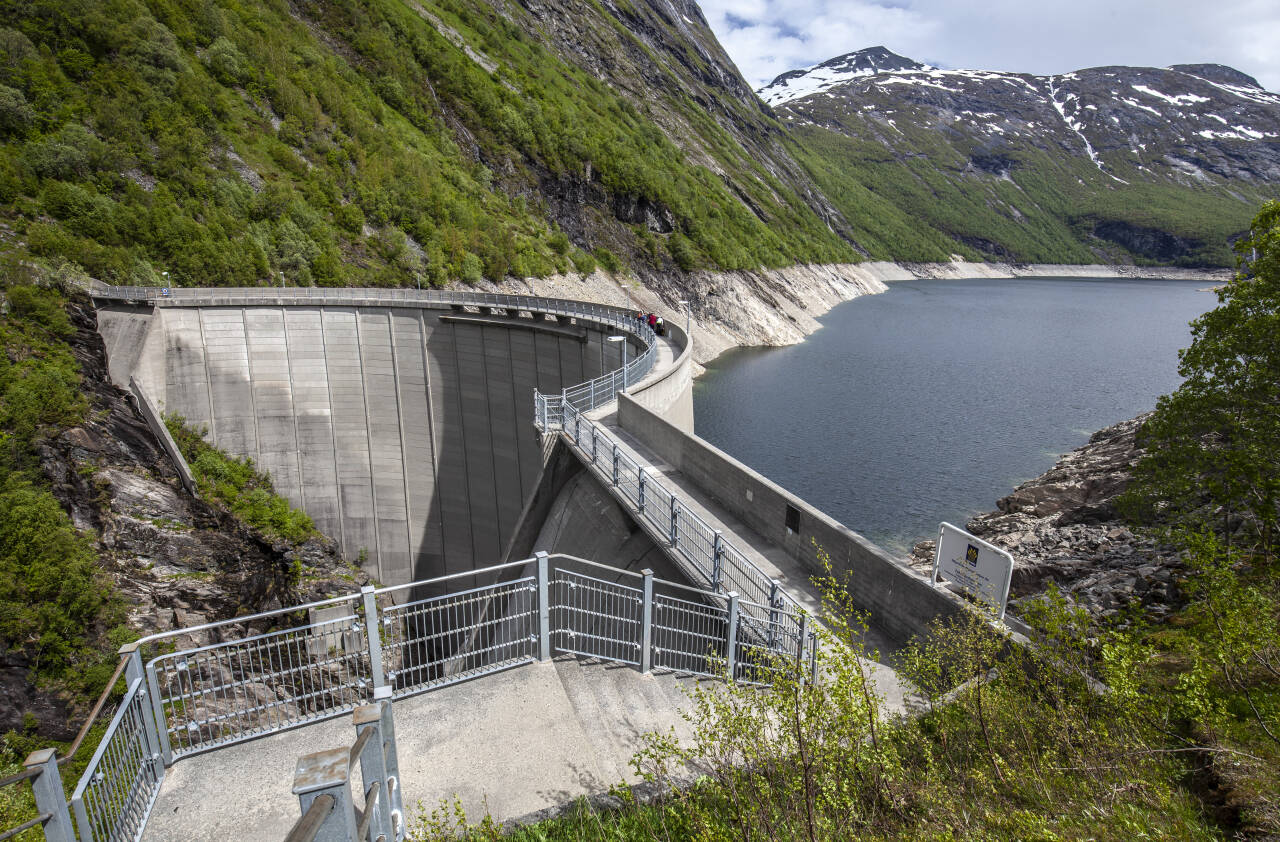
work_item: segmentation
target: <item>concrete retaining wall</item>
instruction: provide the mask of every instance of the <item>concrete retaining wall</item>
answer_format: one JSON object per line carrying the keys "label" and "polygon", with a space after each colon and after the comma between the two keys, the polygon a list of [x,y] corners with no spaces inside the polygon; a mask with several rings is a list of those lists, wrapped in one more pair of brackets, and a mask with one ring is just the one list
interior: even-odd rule
{"label": "concrete retaining wall", "polygon": [[640,386],[631,388],[627,393],[638,403],[671,423],[688,434],[694,434],[694,411],[692,393],[693,368],[694,364],[692,343],[683,328],[669,324],[666,330],[673,344],[682,349],[673,365],[663,373]]}
{"label": "concrete retaining wall", "polygon": [[532,423],[534,388],[553,393],[602,373],[604,332],[582,319],[575,325],[524,318],[511,326],[489,313],[479,317],[438,304],[371,305],[295,304],[286,301],[255,304],[102,308],[98,322],[111,356],[112,377],[133,375],[162,410],[182,415],[222,449],[251,458],[271,475],[278,491],[310,514],[320,529],[337,539],[348,559],[366,558],[366,569],[387,585],[473,569],[499,561],[543,466],[541,444]]}
{"label": "concrete retaining wall", "polygon": [[[816,576],[824,573],[818,558],[819,547],[828,553],[838,579],[848,572],[850,591],[859,608],[869,611],[873,622],[899,642],[925,630],[934,618],[951,616],[963,608],[957,597],[934,588],[928,581],[875,545],[822,512],[706,442],[688,433],[624,394],[619,398],[618,417],[620,427],[635,436],[756,532],[784,550]],[[797,529],[788,528],[788,515]]]}
{"label": "concrete retaining wall", "polygon": [[135,379],[130,378],[129,387],[141,415],[172,461],[181,483],[186,491],[195,498],[199,496],[194,477],[188,464],[180,449],[168,429],[159,410]]}

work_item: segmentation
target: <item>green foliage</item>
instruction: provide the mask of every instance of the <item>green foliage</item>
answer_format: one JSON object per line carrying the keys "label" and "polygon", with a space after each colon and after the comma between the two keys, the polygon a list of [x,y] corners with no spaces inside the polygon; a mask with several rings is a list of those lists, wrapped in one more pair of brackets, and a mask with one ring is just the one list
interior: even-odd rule
{"label": "green foliage", "polygon": [[596,259],[590,254],[578,249],[574,249],[570,254],[570,258],[575,269],[580,274],[587,275],[595,271],[596,267]]}
{"label": "green foliage", "polygon": [[[853,256],[799,197],[754,161],[696,104],[673,85],[669,106],[689,115],[734,184],[687,160],[662,131],[619,94],[526,35],[540,24],[521,9],[511,21],[475,0],[440,0],[419,12],[393,0],[309,3],[293,9],[259,0],[222,7],[184,0],[162,6],[122,0],[71,8],[54,1],[4,2],[0,50],[0,205],[37,255],[73,261],[104,281],[147,284],[169,270],[171,285],[220,285],[307,284],[408,285],[559,272],[571,250],[566,237],[523,197],[544,173],[569,183],[598,181],[612,197],[664,208],[679,225],[698,264],[739,268]],[[625,224],[600,218],[613,250],[596,258],[607,267],[655,250],[640,247]],[[419,268],[384,252],[376,240],[388,226],[404,233],[430,258]]]}
{"label": "green foliage", "polygon": [[622,264],[618,257],[608,249],[603,247],[598,247],[593,250],[592,254],[598,264],[607,271],[611,273],[616,273],[622,270]]}
{"label": "green foliage", "polygon": [[206,442],[199,431],[191,429],[182,417],[170,415],[165,418],[166,425],[190,466],[200,492],[203,497],[221,502],[246,523],[270,539],[301,543],[318,534],[313,522],[303,511],[291,507],[286,499],[275,494],[269,476],[256,470],[252,460],[229,456]]}
{"label": "green foliage", "polygon": [[0,138],[17,137],[24,137],[35,121],[35,111],[30,106],[22,92],[6,85],[0,85]]}
{"label": "green foliage", "polygon": [[69,518],[47,490],[41,489],[17,474],[10,473],[0,488],[0,636],[7,650],[26,652],[36,675],[61,676],[71,667],[83,667],[99,658],[85,647],[87,643],[106,631],[107,624],[119,621],[118,606],[109,599],[107,581],[98,573],[93,543],[76,532]]}
{"label": "green foliage", "polygon": [[1278,539],[1277,523],[1280,518],[1280,202],[1270,202],[1255,217],[1250,236],[1239,243],[1245,270],[1218,291],[1220,306],[1192,322],[1192,345],[1180,353],[1179,372],[1186,380],[1172,395],[1163,396],[1139,435],[1146,452],[1135,471],[1135,482],[1125,501],[1128,511],[1139,519],[1220,525],[1226,534],[1257,542],[1264,553],[1273,553]]}
{"label": "green foliage", "polygon": [[110,595],[108,583],[97,569],[97,558],[90,539],[80,535],[49,490],[35,453],[39,441],[81,421],[88,407],[80,388],[79,366],[64,339],[74,331],[65,310],[65,298],[55,289],[10,281],[3,296],[9,313],[0,322],[0,477],[0,641],[6,651],[30,665],[34,675],[78,696],[97,691],[106,677],[99,669],[107,661],[98,645],[112,627],[121,622],[120,602]]}
{"label": "green foliage", "polygon": [[60,339],[71,331],[63,306],[64,300],[55,290],[19,284],[4,290],[11,316],[0,321],[0,338],[5,352],[0,357],[0,471],[10,472],[31,467],[34,461],[33,449],[38,438],[61,426],[70,426],[79,422],[87,406],[79,388],[79,368],[67,345]]}

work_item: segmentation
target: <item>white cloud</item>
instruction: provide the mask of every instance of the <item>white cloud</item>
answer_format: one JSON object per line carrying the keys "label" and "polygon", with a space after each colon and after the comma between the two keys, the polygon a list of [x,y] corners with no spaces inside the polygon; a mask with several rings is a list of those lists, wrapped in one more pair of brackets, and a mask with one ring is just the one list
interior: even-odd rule
{"label": "white cloud", "polygon": [[910,58],[942,66],[1049,74],[1108,64],[1164,67],[1176,63],[1221,63],[1254,76],[1267,89],[1280,92],[1280,3],[1270,0],[1135,0],[923,0],[704,0],[701,6],[716,34],[750,83],[759,88],[786,70],[809,66],[853,50],[880,44]]}

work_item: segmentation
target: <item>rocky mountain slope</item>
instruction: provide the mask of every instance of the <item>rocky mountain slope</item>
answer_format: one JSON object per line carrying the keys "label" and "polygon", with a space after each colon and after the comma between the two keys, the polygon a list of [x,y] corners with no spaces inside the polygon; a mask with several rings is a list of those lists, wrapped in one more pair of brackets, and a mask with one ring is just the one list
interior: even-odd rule
{"label": "rocky mountain slope", "polygon": [[579,0],[519,4],[493,0],[369,0],[280,4],[253,0],[230,7],[120,0],[80,7],[40,0],[34,3],[0,2],[0,211],[17,241],[41,257],[72,260],[105,282],[153,284],[409,285],[534,276],[628,266],[675,272],[697,268],[742,269],[855,259],[839,218],[786,148],[784,128],[762,106],[722,51],[694,3],[639,2],[602,5]]}
{"label": "rocky mountain slope", "polygon": [[[192,1],[116,0],[84,6],[0,1],[0,249],[76,264],[104,282],[151,285],[434,285],[588,273],[596,266],[638,278],[672,304],[690,293],[689,273],[848,263],[858,260],[947,261],[953,256],[1026,262],[1231,264],[1225,243],[1276,179],[1274,159],[1252,153],[1273,147],[1275,99],[1229,70],[1091,71],[1043,80],[1016,75],[935,71],[882,50],[864,51],[780,78],[765,94],[774,108],[755,97],[691,0],[367,0],[280,4],[257,0],[216,8]],[[1166,124],[1174,112],[1185,115],[1179,147]]]}
{"label": "rocky mountain slope", "polygon": [[[1226,262],[1226,240],[1242,231],[1256,207],[1280,186],[1280,95],[1263,90],[1251,77],[1221,65],[1179,65],[1169,68],[1101,67],[1055,76],[933,68],[878,47],[844,55],[809,69],[784,74],[758,92],[796,133],[817,179],[858,230],[873,231],[906,214],[924,221],[969,253],[987,258],[1073,262],[1142,260],[1189,265]],[[933,249],[948,247],[928,232],[912,235],[904,222],[902,248]],[[871,220],[856,207],[874,204],[890,219]]]}

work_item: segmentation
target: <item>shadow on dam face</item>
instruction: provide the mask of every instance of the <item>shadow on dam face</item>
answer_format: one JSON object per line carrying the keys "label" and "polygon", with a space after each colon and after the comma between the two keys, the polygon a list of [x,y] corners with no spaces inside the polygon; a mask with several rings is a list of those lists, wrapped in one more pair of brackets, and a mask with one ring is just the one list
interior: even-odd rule
{"label": "shadow on dam face", "polygon": [[604,339],[615,329],[583,320],[533,318],[510,311],[474,312],[444,305],[362,306],[265,304],[210,306],[106,306],[99,308],[99,330],[108,349],[112,378],[122,385],[132,376],[164,412],[181,415],[219,448],[251,459],[271,476],[277,491],[312,516],[318,528],[338,541],[345,556],[388,585],[474,570],[500,561],[543,471],[544,445],[533,425],[533,390],[555,393],[617,367],[618,349]]}

